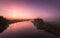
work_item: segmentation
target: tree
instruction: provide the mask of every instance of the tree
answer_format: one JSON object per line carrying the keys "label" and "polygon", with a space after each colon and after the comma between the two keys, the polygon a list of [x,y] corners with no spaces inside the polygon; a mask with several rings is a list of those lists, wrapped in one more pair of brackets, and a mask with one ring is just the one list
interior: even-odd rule
{"label": "tree", "polygon": [[5,30],[8,25],[7,24],[8,20],[2,16],[0,16],[0,33],[4,31],[4,28]]}
{"label": "tree", "polygon": [[35,19],[34,19],[33,23],[37,28],[38,29],[45,29],[46,27],[44,22],[43,19],[39,18]]}

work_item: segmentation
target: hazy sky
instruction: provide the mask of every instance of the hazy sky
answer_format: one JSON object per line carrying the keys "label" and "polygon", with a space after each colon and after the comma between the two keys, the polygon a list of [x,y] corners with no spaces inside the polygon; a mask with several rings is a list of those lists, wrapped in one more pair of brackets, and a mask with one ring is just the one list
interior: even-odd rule
{"label": "hazy sky", "polygon": [[48,20],[60,20],[60,0],[0,0],[0,15],[2,15],[8,18],[34,18],[38,17]]}

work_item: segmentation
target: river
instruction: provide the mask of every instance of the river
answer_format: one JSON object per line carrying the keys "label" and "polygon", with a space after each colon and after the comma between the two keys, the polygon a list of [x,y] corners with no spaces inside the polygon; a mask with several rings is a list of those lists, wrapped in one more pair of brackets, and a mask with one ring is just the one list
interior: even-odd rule
{"label": "river", "polygon": [[26,22],[18,22],[13,24],[9,24],[11,25],[2,33],[0,33],[0,38],[18,38],[23,37],[21,38],[25,37],[23,38],[30,38],[28,37],[32,38],[34,37],[35,38],[40,38],[38,37],[43,38],[58,38],[56,36],[50,33],[46,32],[43,30],[37,30],[35,26],[29,21],[24,21]]}

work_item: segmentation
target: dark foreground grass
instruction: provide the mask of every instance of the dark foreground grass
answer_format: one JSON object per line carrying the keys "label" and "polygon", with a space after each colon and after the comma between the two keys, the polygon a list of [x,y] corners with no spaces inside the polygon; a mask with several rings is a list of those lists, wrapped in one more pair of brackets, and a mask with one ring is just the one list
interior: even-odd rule
{"label": "dark foreground grass", "polygon": [[45,31],[49,32],[55,35],[60,37],[60,23],[54,22],[46,22],[47,27],[46,27]]}

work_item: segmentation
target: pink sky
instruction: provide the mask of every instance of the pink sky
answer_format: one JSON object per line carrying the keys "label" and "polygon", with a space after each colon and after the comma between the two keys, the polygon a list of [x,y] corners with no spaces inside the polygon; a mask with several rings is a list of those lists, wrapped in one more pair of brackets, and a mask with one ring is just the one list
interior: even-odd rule
{"label": "pink sky", "polygon": [[[41,2],[41,1],[37,1],[37,2],[36,1],[35,2],[32,2],[32,1],[0,1],[0,16],[3,16],[10,19],[10,18],[26,18],[27,19],[27,18],[37,18],[38,16],[39,18],[43,18],[43,19],[52,19],[53,20],[53,19],[59,19],[59,14],[60,14],[59,12],[60,12],[59,10],[59,8],[57,4],[59,3],[55,4],[56,2],[52,2],[50,3],[50,2],[43,2],[43,1]],[[51,3],[53,3],[51,4]],[[55,4],[55,5],[54,4]],[[57,7],[57,8],[56,8]]]}

